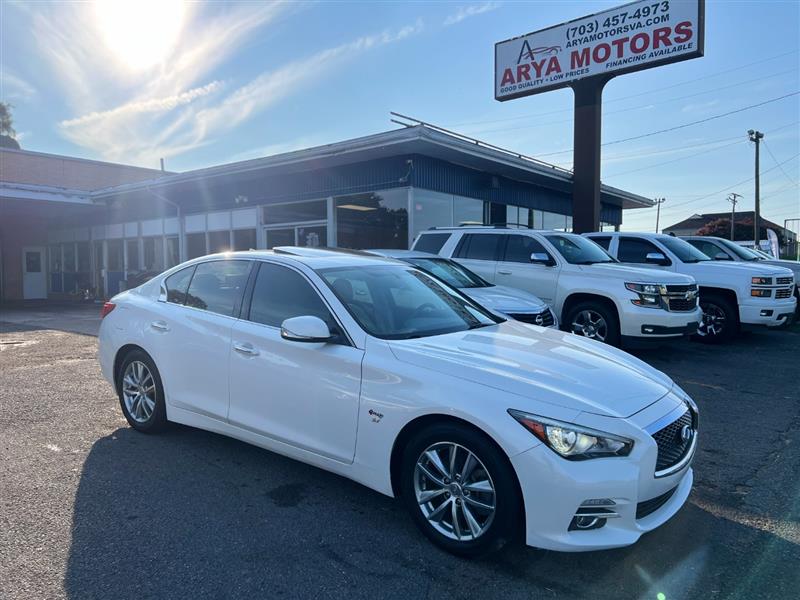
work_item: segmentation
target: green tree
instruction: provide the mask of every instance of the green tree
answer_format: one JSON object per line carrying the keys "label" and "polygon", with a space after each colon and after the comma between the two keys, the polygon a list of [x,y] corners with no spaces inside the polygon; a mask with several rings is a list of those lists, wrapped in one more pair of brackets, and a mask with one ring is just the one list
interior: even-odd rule
{"label": "green tree", "polygon": [[[729,239],[730,235],[730,218],[721,218],[710,222],[696,231],[696,235],[705,236],[714,236]],[[734,240],[753,240],[754,234],[754,228],[753,219],[749,217],[735,220],[734,233]],[[763,240],[767,239],[767,229],[760,220],[760,233],[759,237]],[[778,229],[776,233],[781,246],[784,242],[782,231]]]}
{"label": "green tree", "polygon": [[13,126],[13,119],[11,113],[12,106],[6,103],[0,102],[0,147],[20,149],[20,145],[15,138],[16,132]]}

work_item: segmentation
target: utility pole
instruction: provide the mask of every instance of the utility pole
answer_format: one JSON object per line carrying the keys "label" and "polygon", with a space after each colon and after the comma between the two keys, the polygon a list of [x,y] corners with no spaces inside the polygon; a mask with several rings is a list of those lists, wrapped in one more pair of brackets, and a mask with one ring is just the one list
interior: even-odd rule
{"label": "utility pole", "polygon": [[735,219],[735,209],[738,199],[742,197],[742,195],[735,193],[729,193],[727,200],[732,204],[730,225],[730,240],[734,241],[735,233],[734,235]]}
{"label": "utility pole", "polygon": [[658,198],[654,199],[654,201],[657,206],[657,215],[655,233],[659,233],[660,210],[660,206],[666,201],[666,198],[662,197],[663,198]]}
{"label": "utility pole", "polygon": [[764,134],[756,130],[748,130],[749,140],[755,143],[755,198],[754,221],[754,244],[757,249],[759,246],[759,240],[760,200],[760,183],[759,162],[760,140],[764,138]]}

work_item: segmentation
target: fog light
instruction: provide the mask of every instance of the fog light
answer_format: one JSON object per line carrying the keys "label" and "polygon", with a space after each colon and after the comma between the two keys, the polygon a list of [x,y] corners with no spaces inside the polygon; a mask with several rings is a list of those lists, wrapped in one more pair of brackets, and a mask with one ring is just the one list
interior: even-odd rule
{"label": "fog light", "polygon": [[772,316],[774,311],[772,310],[765,309],[760,311],[760,316],[765,317],[770,317]]}
{"label": "fog light", "polygon": [[606,519],[594,516],[575,516],[571,522],[568,529],[571,531],[580,530],[582,531],[593,530],[601,528],[606,524]]}
{"label": "fog light", "polygon": [[771,290],[769,289],[759,289],[753,288],[755,289],[751,289],[751,296],[756,297],[771,297]]}

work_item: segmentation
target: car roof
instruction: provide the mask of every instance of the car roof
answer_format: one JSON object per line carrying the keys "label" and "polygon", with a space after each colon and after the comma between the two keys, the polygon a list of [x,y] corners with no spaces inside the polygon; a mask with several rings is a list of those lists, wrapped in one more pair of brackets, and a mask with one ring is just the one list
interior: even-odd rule
{"label": "car roof", "polygon": [[571,232],[566,232],[549,229],[537,229],[526,227],[520,227],[504,225],[471,225],[467,226],[433,227],[420,232],[420,235],[440,233],[448,233],[468,231],[471,232],[481,232],[505,234],[520,233],[553,233],[562,234]]}
{"label": "car roof", "polygon": [[363,251],[367,254],[388,258],[393,258],[402,260],[416,258],[436,259],[449,260],[436,254],[412,250],[394,249],[371,249]]}
{"label": "car roof", "polygon": [[302,248],[296,253],[289,251],[290,247],[282,247],[284,249],[236,251],[213,254],[197,258],[184,264],[195,264],[209,260],[230,259],[278,259],[282,262],[292,262],[305,264],[313,269],[332,267],[362,266],[372,264],[398,265],[397,261],[356,251],[346,252],[334,251],[339,249]]}

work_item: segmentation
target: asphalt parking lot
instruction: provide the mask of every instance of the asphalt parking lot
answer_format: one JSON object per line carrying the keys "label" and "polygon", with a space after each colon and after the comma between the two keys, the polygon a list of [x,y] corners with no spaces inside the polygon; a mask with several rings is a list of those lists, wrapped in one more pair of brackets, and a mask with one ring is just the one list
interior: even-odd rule
{"label": "asphalt parking lot", "polygon": [[138,434],[126,425],[111,387],[102,380],[96,360],[96,307],[57,312],[4,311],[0,322],[0,598],[303,598],[307,597],[470,598],[796,598],[800,587],[800,325],[788,331],[755,331],[722,348],[686,342],[655,350],[637,351],[638,356],[669,374],[696,399],[701,411],[701,445],[695,461],[695,487],[689,502],[673,520],[627,549],[584,554],[562,554],[515,546],[482,561],[466,561],[438,551],[417,531],[399,503],[339,477],[228,438],[179,426],[157,437]]}

